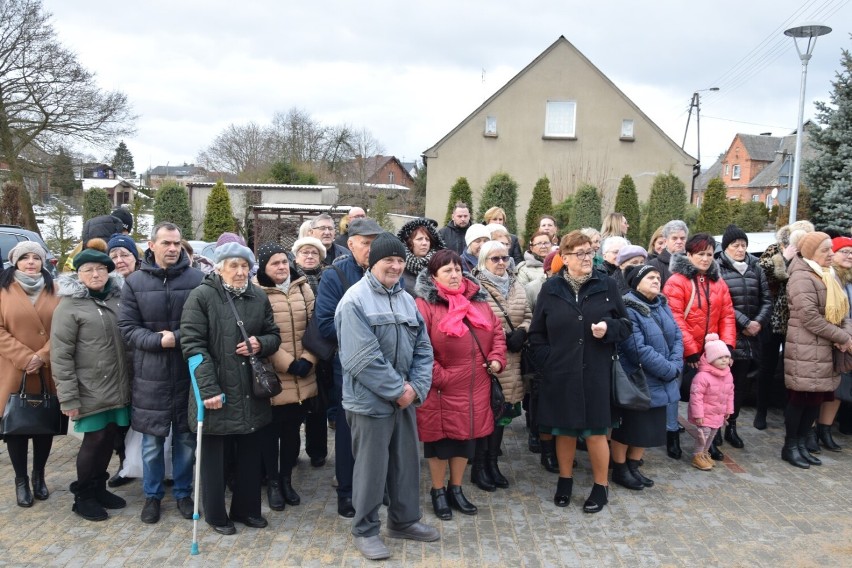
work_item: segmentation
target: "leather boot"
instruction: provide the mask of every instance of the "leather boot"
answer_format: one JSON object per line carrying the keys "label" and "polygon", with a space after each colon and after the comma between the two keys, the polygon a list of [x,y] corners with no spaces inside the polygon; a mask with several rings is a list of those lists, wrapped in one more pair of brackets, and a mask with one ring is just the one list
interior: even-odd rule
{"label": "leather boot", "polygon": [[282,482],[281,487],[284,500],[287,505],[296,506],[300,504],[300,497],[297,492],[293,489],[290,476],[282,476]]}
{"label": "leather boot", "polygon": [[798,438],[787,437],[781,454],[782,459],[787,462],[796,467],[804,469],[809,469],[810,465],[800,453],[798,445]]}
{"label": "leather boot", "polygon": [[271,510],[276,511],[283,511],[285,508],[285,503],[281,488],[281,482],[275,479],[269,479],[267,485],[267,501]]}
{"label": "leather boot", "polygon": [[93,494],[98,504],[99,504],[106,509],[121,509],[126,507],[126,501],[122,498],[106,489],[107,481],[109,477],[108,473],[104,472],[94,483],[94,487]]}
{"label": "leather boot", "polygon": [[729,421],[727,426],[725,428],[724,439],[729,442],[732,447],[740,449],[744,447],[744,442],[738,435],[735,421]]}
{"label": "leather boot", "polygon": [[597,513],[601,511],[608,502],[608,486],[605,486],[595,483],[589,497],[584,504],[583,509],[584,513]]}
{"label": "leather boot", "polygon": [[808,450],[811,454],[817,454],[821,453],[815,428],[811,428],[806,436],[805,444]]}
{"label": "leather boot", "polygon": [[16,494],[17,504],[18,506],[27,508],[32,506],[34,502],[33,499],[33,495],[30,488],[30,481],[28,476],[15,477]]}
{"label": "leather boot", "polygon": [[559,466],[555,451],[555,442],[554,438],[549,440],[541,440],[541,448],[540,463],[548,472],[555,473],[559,473]]}
{"label": "leather boot", "polygon": [[46,500],[49,496],[49,492],[44,479],[44,470],[33,470],[31,478],[32,480],[32,489],[34,498],[38,500]]}
{"label": "leather boot", "polygon": [[486,468],[496,488],[509,488],[509,482],[499,469],[497,456],[490,453],[487,455]]}
{"label": "leather boot", "polygon": [[644,490],[644,485],[641,481],[634,477],[632,473],[628,468],[626,463],[621,463],[613,462],[612,477],[612,482],[632,490]]}
{"label": "leather boot", "polygon": [[682,456],[682,450],[680,444],[680,432],[676,431],[667,431],[667,454],[670,458],[679,460]]}
{"label": "leather boot", "polygon": [[100,505],[95,497],[96,487],[93,481],[90,480],[82,483],[76,481],[71,484],[70,489],[75,497],[75,501],[71,510],[86,520],[93,521],[102,521],[108,519],[108,514],[104,508]]}
{"label": "leather boot", "polygon": [[767,427],[767,408],[757,408],[753,422],[753,427],[758,430],[765,430]]}
{"label": "leather boot", "polygon": [[447,500],[450,506],[463,514],[470,515],[476,515],[478,511],[477,507],[468,501],[462,491],[462,487],[458,485],[448,485],[446,492]]}
{"label": "leather boot", "polygon": [[528,448],[531,453],[541,453],[541,443],[539,437],[537,433],[530,430],[528,434]]}
{"label": "leather boot", "polygon": [[471,482],[473,483],[480,489],[487,492],[492,492],[496,491],[496,487],[485,466],[485,455],[480,455],[479,451],[476,452],[471,469]]}
{"label": "leather boot", "polygon": [[723,441],[723,435],[722,433],[721,428],[717,430],[712,443],[716,446],[722,446],[724,442]]}
{"label": "leather boot", "polygon": [[434,514],[441,520],[448,520],[452,519],[452,511],[449,504],[447,494],[445,488],[441,487],[442,488],[432,488],[430,492]]}
{"label": "leather boot", "polygon": [[819,443],[826,449],[835,452],[839,452],[842,448],[833,439],[831,431],[831,425],[826,425],[817,423],[816,432]]}
{"label": "leather boot", "polygon": [[643,475],[639,469],[640,465],[640,460],[636,460],[628,459],[626,463],[629,470],[637,480],[639,480],[646,487],[653,487],[655,483],[653,480]]}
{"label": "leather boot", "polygon": [[802,457],[807,462],[811,465],[822,465],[821,461],[810,453],[807,448],[804,437],[799,437],[798,440],[797,445],[799,452]]}
{"label": "leather boot", "polygon": [[718,448],[715,443],[711,443],[710,447],[708,452],[712,460],[719,461],[724,460],[724,455]]}
{"label": "leather boot", "polygon": [[573,484],[573,478],[569,478],[559,477],[558,479],[556,492],[554,498],[554,504],[559,507],[566,507],[570,502]]}

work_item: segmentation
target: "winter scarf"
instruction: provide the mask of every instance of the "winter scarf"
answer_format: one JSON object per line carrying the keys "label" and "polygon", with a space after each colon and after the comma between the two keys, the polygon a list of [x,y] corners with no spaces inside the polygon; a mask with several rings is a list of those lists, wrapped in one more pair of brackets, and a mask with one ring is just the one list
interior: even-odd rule
{"label": "winter scarf", "polygon": [[833,267],[823,267],[814,261],[803,257],[803,259],[821,278],[827,290],[825,312],[825,319],[834,325],[839,326],[848,315],[850,308],[849,301],[844,290],[840,286]]}
{"label": "winter scarf", "polygon": [[475,308],[465,294],[469,286],[476,285],[466,279],[462,279],[460,287],[454,290],[450,289],[435,281],[437,292],[448,300],[449,308],[447,314],[438,324],[438,330],[452,337],[461,337],[469,330],[462,320],[466,318],[472,326],[482,329],[488,329],[492,323],[479,310]]}
{"label": "winter scarf", "polygon": [[30,276],[20,270],[16,270],[14,276],[18,283],[27,295],[32,304],[34,305],[45,285],[44,277],[42,273],[36,278]]}

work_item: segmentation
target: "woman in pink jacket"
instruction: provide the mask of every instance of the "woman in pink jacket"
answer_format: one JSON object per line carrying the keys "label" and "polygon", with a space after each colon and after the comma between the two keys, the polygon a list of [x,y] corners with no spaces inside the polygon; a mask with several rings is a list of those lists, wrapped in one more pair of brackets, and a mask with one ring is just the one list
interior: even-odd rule
{"label": "woman in pink jacket", "polygon": [[691,385],[688,412],[688,420],[696,426],[694,454],[692,466],[707,472],[713,468],[713,461],[708,452],[715,435],[734,410],[734,389],[733,376],[730,369],[732,360],[728,346],[715,334],[707,334],[704,346],[704,352],[699,361],[698,371]]}

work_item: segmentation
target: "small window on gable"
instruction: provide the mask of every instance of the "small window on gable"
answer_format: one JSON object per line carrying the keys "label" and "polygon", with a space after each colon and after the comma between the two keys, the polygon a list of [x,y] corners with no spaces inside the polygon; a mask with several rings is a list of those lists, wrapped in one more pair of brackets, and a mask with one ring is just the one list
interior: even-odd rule
{"label": "small window on gable", "polygon": [[620,139],[623,140],[634,140],[634,119],[622,119]]}
{"label": "small window on gable", "polygon": [[727,176],[729,175],[730,171],[730,166],[729,164],[725,164],[725,171],[724,175]]}
{"label": "small window on gable", "polygon": [[484,136],[495,137],[497,136],[497,120],[495,116],[486,116],[485,125]]}
{"label": "small window on gable", "polygon": [[572,101],[547,101],[546,106],[546,114],[544,136],[546,138],[576,138],[575,128],[576,124],[576,102]]}
{"label": "small window on gable", "polygon": [[741,171],[740,165],[737,164],[733,166],[732,174],[731,179],[736,180],[740,179]]}

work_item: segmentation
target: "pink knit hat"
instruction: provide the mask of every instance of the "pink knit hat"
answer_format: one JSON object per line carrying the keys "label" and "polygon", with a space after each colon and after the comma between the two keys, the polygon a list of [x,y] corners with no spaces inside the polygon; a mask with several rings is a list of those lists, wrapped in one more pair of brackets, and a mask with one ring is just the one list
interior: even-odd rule
{"label": "pink knit hat", "polygon": [[726,356],[730,357],[730,352],[726,344],[721,340],[717,334],[708,334],[705,339],[704,351],[707,361],[711,363],[717,359]]}

